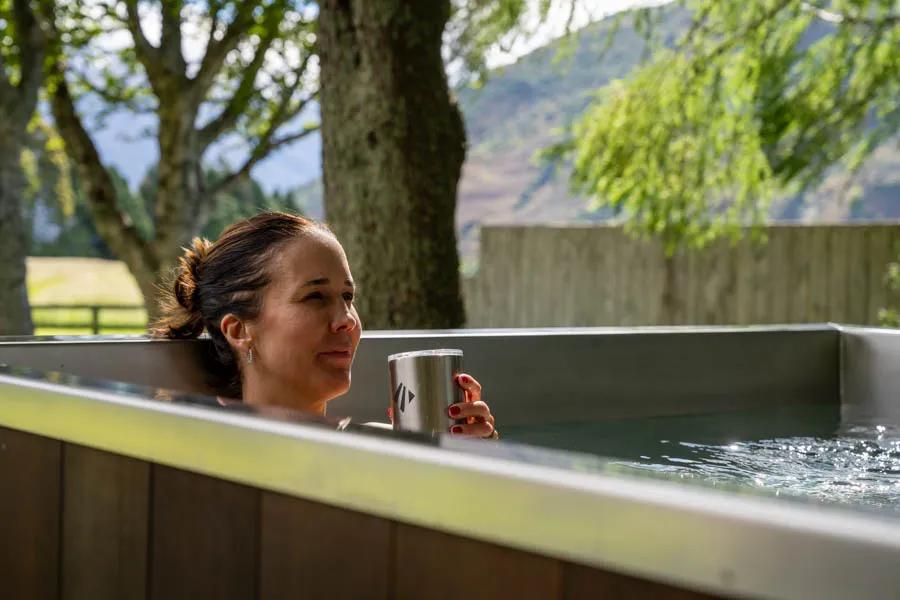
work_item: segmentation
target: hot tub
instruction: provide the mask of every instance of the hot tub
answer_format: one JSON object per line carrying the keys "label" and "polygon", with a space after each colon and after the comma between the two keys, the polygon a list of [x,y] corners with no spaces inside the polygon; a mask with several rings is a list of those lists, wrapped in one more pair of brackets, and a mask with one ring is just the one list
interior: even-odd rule
{"label": "hot tub", "polygon": [[[210,398],[201,367],[207,343],[105,338],[0,341],[0,425],[0,482],[9,493],[0,494],[0,593],[6,597],[310,597],[489,598],[698,597],[807,598],[885,597],[900,591],[900,520],[896,511],[773,493],[763,487],[721,485],[622,464],[633,449],[603,452],[590,428],[617,433],[619,424],[706,419],[715,414],[734,431],[717,431],[725,439],[828,434],[852,425],[890,425],[900,422],[900,332],[823,325],[794,327],[368,332],[359,347],[351,393],[333,402],[327,419],[220,405]],[[467,369],[481,380],[505,440],[496,443],[396,434],[361,425],[384,419],[388,395],[386,356],[404,349],[462,347]],[[573,424],[584,427],[587,442],[571,434]],[[741,414],[765,415],[748,423]],[[563,431],[548,443],[542,434]]]}

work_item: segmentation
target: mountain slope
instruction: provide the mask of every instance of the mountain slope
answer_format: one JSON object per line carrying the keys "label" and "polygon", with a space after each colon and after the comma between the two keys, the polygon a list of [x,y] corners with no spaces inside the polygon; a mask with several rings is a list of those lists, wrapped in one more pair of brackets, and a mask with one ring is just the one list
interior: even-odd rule
{"label": "mountain slope", "polygon": [[[535,153],[558,140],[558,131],[584,110],[597,89],[614,79],[623,77],[640,61],[645,49],[644,41],[630,26],[627,17],[602,61],[597,60],[607,45],[612,26],[610,19],[578,31],[569,42],[554,42],[523,57],[513,64],[494,73],[480,90],[463,89],[459,94],[460,105],[465,117],[469,148],[461,182],[457,216],[461,253],[465,262],[476,258],[478,225],[501,222],[532,223],[597,219],[598,215],[586,213],[584,200],[569,193],[567,172],[556,173],[551,166],[535,161]],[[666,7],[659,34],[664,41],[671,42],[689,22],[689,14],[680,8]],[[573,44],[560,53],[561,43]]]}

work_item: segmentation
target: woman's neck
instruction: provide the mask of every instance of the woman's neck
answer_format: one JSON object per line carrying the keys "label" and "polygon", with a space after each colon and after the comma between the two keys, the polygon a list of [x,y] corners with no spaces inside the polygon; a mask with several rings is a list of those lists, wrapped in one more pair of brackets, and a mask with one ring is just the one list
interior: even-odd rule
{"label": "woman's neck", "polygon": [[275,406],[324,416],[326,409],[326,400],[311,400],[303,398],[296,390],[277,385],[252,377],[247,377],[244,382],[242,388],[243,403],[256,406]]}

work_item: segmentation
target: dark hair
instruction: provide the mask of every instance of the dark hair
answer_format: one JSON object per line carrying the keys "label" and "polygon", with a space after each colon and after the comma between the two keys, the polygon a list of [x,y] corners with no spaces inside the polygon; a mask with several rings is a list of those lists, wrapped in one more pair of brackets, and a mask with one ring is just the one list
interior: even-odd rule
{"label": "dark hair", "polygon": [[214,243],[202,238],[194,238],[191,247],[185,249],[173,274],[175,278],[160,300],[161,316],[151,330],[153,337],[176,339],[196,338],[206,331],[212,339],[213,351],[207,361],[213,384],[222,394],[235,398],[241,398],[241,376],[238,358],[218,326],[222,318],[230,312],[242,319],[253,319],[259,314],[263,290],[271,281],[271,259],[278,248],[287,242],[316,231],[332,234],[326,225],[303,217],[281,212],[265,212],[230,225]]}

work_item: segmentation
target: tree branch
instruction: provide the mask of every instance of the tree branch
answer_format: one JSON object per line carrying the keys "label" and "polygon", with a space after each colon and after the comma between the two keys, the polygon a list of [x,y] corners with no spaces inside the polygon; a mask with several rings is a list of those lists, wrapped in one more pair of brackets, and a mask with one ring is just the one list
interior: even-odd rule
{"label": "tree branch", "polygon": [[[93,83],[88,75],[80,71],[70,67],[68,70],[77,78],[77,85],[82,86],[89,92],[94,94],[101,98],[107,104],[122,106],[135,113],[148,114],[156,112],[153,108],[139,105],[136,100],[137,95],[126,95],[114,92],[104,86],[99,86]],[[82,91],[76,87],[76,92]],[[133,91],[137,88],[131,88]]]}
{"label": "tree branch", "polygon": [[138,0],[125,0],[126,14],[127,14],[126,25],[133,39],[136,56],[146,71],[151,85],[157,93],[164,77],[160,58],[160,50],[152,45],[147,39],[141,27],[138,6]]}
{"label": "tree branch", "polygon": [[14,106],[14,87],[6,76],[6,65],[2,53],[0,53],[0,108],[4,113],[8,111],[10,106]]}
{"label": "tree branch", "polygon": [[691,24],[687,32],[682,36],[675,49],[678,53],[697,35],[704,31],[708,21],[709,15],[713,8],[713,5],[704,5],[692,15]]}
{"label": "tree branch", "polygon": [[209,190],[208,198],[213,198],[218,194],[226,191],[243,178],[248,176],[255,165],[280,147],[296,142],[314,132],[319,130],[320,126],[307,127],[300,131],[277,139],[265,138],[253,149],[244,164],[238,169],[221,180]]}
{"label": "tree branch", "polygon": [[181,12],[184,6],[182,0],[167,0],[162,3],[162,24],[160,50],[170,71],[174,74],[184,75],[186,71],[186,63],[182,50]]}
{"label": "tree branch", "polygon": [[30,118],[37,103],[38,93],[44,77],[43,66],[47,43],[41,25],[40,16],[33,11],[29,0],[13,0],[13,16],[18,35],[17,43],[20,47],[20,64],[21,74],[20,81],[17,87],[17,96],[10,115],[15,119],[13,123],[21,123],[23,128]]}
{"label": "tree branch", "polygon": [[[198,134],[198,142],[201,152],[226,131],[233,127],[256,91],[255,84],[257,76],[265,61],[265,55],[275,38],[277,33],[274,28],[270,28],[265,38],[260,41],[253,59],[244,72],[240,84],[219,115],[214,118],[201,128]],[[304,70],[310,55],[304,59],[303,66]]]}
{"label": "tree branch", "polygon": [[[756,30],[783,10],[788,9],[794,0],[780,0],[768,10],[746,24],[737,32],[726,37],[710,49],[694,59],[696,64],[708,65],[742,42],[748,34]],[[679,52],[687,52],[691,42],[690,38],[684,38],[683,43],[678,47]],[[702,34],[702,28],[692,29],[691,35]],[[692,74],[692,79],[699,75],[696,71]],[[692,82],[686,82],[685,87],[689,86]]]}
{"label": "tree branch", "polygon": [[[232,21],[228,25],[221,39],[217,41],[210,35],[210,43],[202,60],[199,70],[191,82],[197,106],[202,101],[229,53],[235,48],[253,23],[252,10],[254,3],[248,2],[238,3],[237,13]],[[276,11],[270,6],[269,15]],[[215,26],[215,22],[211,25]]]}
{"label": "tree branch", "polygon": [[108,172],[103,165],[95,146],[80,120],[66,82],[62,65],[57,61],[54,71],[54,88],[51,94],[51,106],[57,128],[66,145],[67,152],[76,164],[85,190],[85,198],[98,231],[113,252],[131,267],[141,269],[158,267],[159,262],[151,248],[140,235],[129,215],[120,210],[114,184]]}
{"label": "tree branch", "polygon": [[219,21],[219,16],[222,6],[218,0],[208,0],[208,7],[210,27],[206,43],[205,48],[209,49],[215,40],[215,34],[218,29]]}

